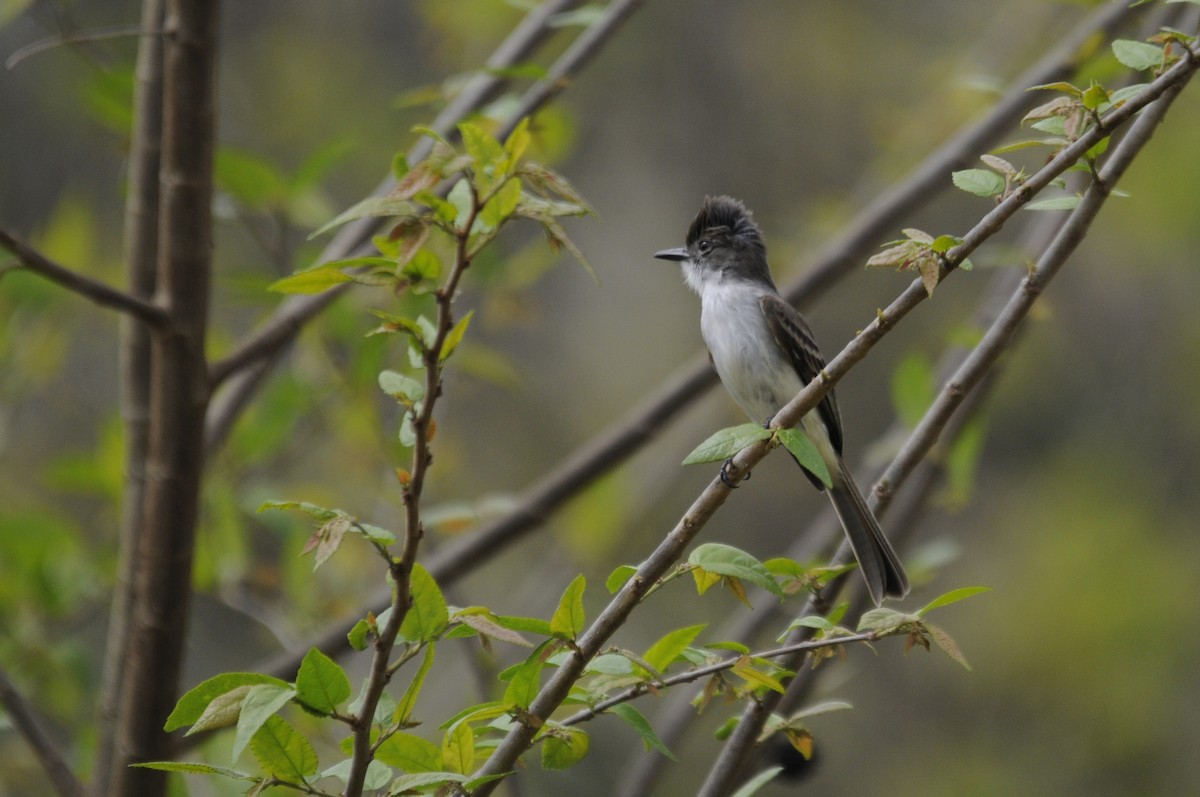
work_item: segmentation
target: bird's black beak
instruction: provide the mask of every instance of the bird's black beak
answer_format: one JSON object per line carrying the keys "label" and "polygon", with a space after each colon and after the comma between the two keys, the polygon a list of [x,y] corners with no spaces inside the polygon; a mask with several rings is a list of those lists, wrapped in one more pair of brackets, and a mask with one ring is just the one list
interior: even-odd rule
{"label": "bird's black beak", "polygon": [[688,260],[690,256],[686,248],[674,248],[659,251],[654,254],[654,258],[680,262]]}

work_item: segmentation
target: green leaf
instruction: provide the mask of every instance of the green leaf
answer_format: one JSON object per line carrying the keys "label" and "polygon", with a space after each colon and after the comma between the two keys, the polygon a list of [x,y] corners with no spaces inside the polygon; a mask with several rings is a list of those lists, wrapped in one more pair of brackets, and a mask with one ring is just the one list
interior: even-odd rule
{"label": "green leaf", "polygon": [[832,487],[832,478],[827,465],[815,445],[801,429],[781,429],[777,431],[779,439],[801,466],[814,475],[828,488]]}
{"label": "green leaf", "polygon": [[933,366],[929,358],[920,352],[911,352],[902,359],[893,373],[891,383],[891,397],[893,406],[901,422],[909,429],[915,428],[935,398],[935,378]]}
{"label": "green leaf", "polygon": [[423,248],[416,251],[401,270],[401,275],[417,293],[425,293],[427,287],[432,288],[430,284],[437,280],[442,270],[442,263],[435,253],[428,249]]}
{"label": "green leaf", "polygon": [[339,284],[355,281],[352,277],[344,273],[337,267],[322,265],[311,269],[301,271],[271,283],[266,289],[270,291],[291,294],[319,294]]}
{"label": "green leaf", "polygon": [[974,595],[989,591],[990,587],[975,586],[977,587],[966,587],[953,590],[939,596],[927,604],[916,612],[917,616],[922,616],[934,609],[943,607],[965,599]]}
{"label": "green leaf", "polygon": [[471,310],[461,319],[457,322],[447,335],[443,343],[439,357],[439,362],[445,362],[454,352],[461,342],[465,334],[475,311]]}
{"label": "green leaf", "polygon": [[425,387],[423,383],[406,375],[390,370],[383,370],[378,377],[378,382],[381,390],[406,406],[411,406],[425,397]]}
{"label": "green leaf", "polygon": [[731,797],[750,797],[760,790],[765,785],[773,780],[783,771],[783,767],[779,766],[775,766],[767,769],[756,775],[739,788]]}
{"label": "green leaf", "polygon": [[1001,175],[986,169],[968,169],[952,172],[952,181],[957,188],[980,197],[991,197],[1003,193],[1005,186],[1005,180]]}
{"label": "green leaf", "polygon": [[677,761],[677,759],[655,732],[647,719],[631,703],[623,703],[612,707],[607,712],[619,717],[633,728],[642,739],[646,750],[654,750],[673,761]]}
{"label": "green leaf", "polygon": [[301,783],[317,773],[319,763],[317,755],[310,742],[281,717],[270,715],[250,740],[250,748],[260,766],[272,777],[293,783]]}
{"label": "green leaf", "polygon": [[578,762],[587,754],[589,747],[589,738],[586,732],[578,728],[561,726],[554,723],[547,723],[547,731],[542,738],[542,767],[547,770],[560,770],[569,768]]}
{"label": "green leaf", "polygon": [[621,589],[629,579],[636,575],[638,568],[630,565],[622,565],[615,568],[606,580],[605,585],[610,593],[615,593]]}
{"label": "green leaf", "polygon": [[371,624],[365,619],[360,619],[347,634],[347,638],[349,643],[353,649],[360,652],[366,649],[368,642],[367,638],[371,628]]}
{"label": "green leaf", "polygon": [[449,729],[461,723],[472,722],[484,722],[507,714],[509,710],[508,705],[500,701],[489,702],[467,707],[438,726],[443,729]]}
{"label": "green leaf", "polygon": [[412,597],[412,603],[401,625],[400,638],[410,642],[428,642],[434,640],[445,631],[449,623],[449,613],[445,600],[439,587],[423,565],[415,563],[411,574],[409,587]]}
{"label": "green leaf", "polygon": [[1029,203],[1024,206],[1024,210],[1048,210],[1052,211],[1073,210],[1078,206],[1081,200],[1080,196],[1067,196],[1055,197],[1034,201]]}
{"label": "green leaf", "polygon": [[1163,64],[1163,51],[1161,47],[1137,41],[1120,39],[1112,42],[1111,47],[1113,54],[1121,64],[1135,70],[1145,70],[1157,68]]}
{"label": "green leaf", "polygon": [[583,603],[583,597],[586,581],[583,575],[579,575],[568,585],[561,598],[559,604],[550,621],[550,631],[556,637],[574,640],[584,631],[586,620]]}
{"label": "green leaf", "polygon": [[411,773],[420,772],[435,772],[443,768],[441,748],[423,738],[404,732],[397,732],[381,742],[376,752],[376,759],[388,765]]}
{"label": "green leaf", "polygon": [[394,795],[407,794],[433,786],[438,786],[450,783],[464,783],[468,780],[465,775],[453,772],[421,772],[423,773],[403,774],[396,777],[392,782],[389,788],[389,793]]}
{"label": "green leaf", "polygon": [[410,722],[413,710],[424,681],[434,661],[434,644],[426,645],[422,661],[412,680],[398,703],[392,720],[399,724],[404,725]]}
{"label": "green leaf", "polygon": [[682,653],[708,625],[699,624],[674,630],[666,634],[654,643],[643,655],[643,659],[659,672],[664,671],[679,658]]}
{"label": "green leaf", "polygon": [[722,429],[709,437],[693,450],[683,461],[684,465],[723,461],[733,456],[752,443],[770,437],[773,432],[759,424],[748,423]]}
{"label": "green leaf", "polygon": [[463,122],[458,125],[466,151],[474,161],[474,182],[481,194],[488,192],[503,168],[506,159],[503,147],[494,137],[475,124],[468,122]]}
{"label": "green leaf", "polygon": [[[828,632],[836,628],[835,624],[824,617],[816,615],[806,615],[793,621],[788,627],[787,631],[802,627],[811,628],[815,630]],[[780,636],[786,636],[786,631],[785,634]]]}
{"label": "green leaf", "polygon": [[479,213],[483,223],[491,229],[497,229],[510,218],[517,208],[522,195],[522,189],[520,181],[514,178],[510,178],[490,197]]}
{"label": "green leaf", "polygon": [[217,186],[247,208],[254,210],[267,210],[281,203],[286,193],[286,179],[275,166],[263,158],[243,150],[223,146],[218,149],[215,155],[213,177]]}
{"label": "green leaf", "polygon": [[[391,769],[379,760],[372,760],[368,764],[364,785],[364,791],[372,791],[384,788],[391,781],[393,773]],[[344,783],[348,782],[353,763],[353,759],[345,759],[321,772],[319,778],[329,777],[338,779]]]}
{"label": "green leaf", "polygon": [[856,631],[861,632],[873,631],[878,632],[889,632],[906,623],[912,622],[915,616],[892,609],[879,607],[868,611],[861,616]]}
{"label": "green leaf", "polygon": [[689,563],[708,572],[727,577],[737,578],[754,584],[781,598],[783,594],[774,578],[762,563],[750,554],[734,547],[718,543],[705,543],[693,550],[688,559]]}
{"label": "green leaf", "polygon": [[164,730],[170,732],[195,723],[201,718],[212,701],[240,687],[267,684],[286,689],[291,686],[286,682],[271,676],[255,673],[225,673],[208,679],[195,686],[181,697],[164,725]]}
{"label": "green leaf", "polygon": [[286,501],[265,501],[256,509],[259,513],[270,510],[287,510],[296,509],[307,514],[316,521],[325,522],[346,515],[343,511],[324,507],[306,502]]}
{"label": "green leaf", "polygon": [[[395,193],[383,196],[371,196],[357,203],[322,226],[308,236],[310,240],[350,221],[371,217],[393,217],[417,215],[415,206],[406,197],[402,198]],[[401,185],[420,172],[419,166],[409,173]],[[436,175],[432,180],[436,183]]]}
{"label": "green leaf", "polygon": [[460,722],[445,733],[443,739],[441,752],[444,767],[450,771],[464,774],[468,774],[474,769],[474,732],[469,722]]}
{"label": "green leaf", "polygon": [[252,775],[231,769],[193,762],[155,761],[157,762],[142,762],[130,764],[129,766],[161,771],[198,774],[212,774],[245,781],[256,782],[261,779]]}
{"label": "green leaf", "polygon": [[301,703],[323,715],[329,715],[342,703],[350,698],[352,690],[348,677],[342,668],[323,652],[314,647],[310,649],[303,659],[297,674],[296,683],[296,696]]}
{"label": "green leaf", "polygon": [[244,699],[238,720],[233,749],[232,760],[237,761],[246,746],[269,719],[296,696],[296,690],[290,687],[282,687],[271,684],[262,684],[251,687]]}
{"label": "green leaf", "polygon": [[549,622],[540,618],[497,615],[493,618],[501,626],[511,630],[531,633],[543,636],[552,636],[553,632]]}
{"label": "green leaf", "polygon": [[548,640],[540,645],[528,656],[526,660],[511,671],[511,676],[503,698],[505,703],[527,709],[540,690],[540,675],[546,665],[545,656],[547,646],[555,644],[552,640]]}
{"label": "green leaf", "polygon": [[[531,135],[529,131],[529,117],[527,116],[521,119],[505,141],[504,148],[507,157],[505,171],[508,175],[514,173],[521,159],[527,150],[531,142]],[[541,71],[541,67],[535,64],[524,65]],[[535,76],[540,79],[544,74]]]}
{"label": "green leaf", "polygon": [[248,685],[243,685],[213,699],[200,717],[188,730],[184,735],[190,735],[198,732],[216,730],[234,725],[237,721],[246,695],[252,687]]}

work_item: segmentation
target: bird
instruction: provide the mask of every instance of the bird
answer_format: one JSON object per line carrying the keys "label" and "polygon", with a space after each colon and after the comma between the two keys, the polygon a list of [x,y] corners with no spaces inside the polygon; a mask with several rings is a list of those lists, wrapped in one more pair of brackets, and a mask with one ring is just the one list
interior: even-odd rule
{"label": "bird", "polygon": [[[685,246],[657,251],[653,257],[680,263],[684,281],[701,300],[701,332],[713,366],[728,393],[752,420],[768,425],[775,414],[826,367],[810,328],[800,312],[779,295],[770,272],[763,235],[751,212],[738,200],[728,196],[708,196],[688,229]],[[833,389],[797,425],[814,445],[828,469],[831,485],[827,488],[820,478],[804,468],[804,473],[814,485],[828,495],[858,563],[870,597],[877,606],[886,598],[901,598],[909,592],[909,581],[899,558],[879,526],[842,457],[843,431],[841,416]]]}

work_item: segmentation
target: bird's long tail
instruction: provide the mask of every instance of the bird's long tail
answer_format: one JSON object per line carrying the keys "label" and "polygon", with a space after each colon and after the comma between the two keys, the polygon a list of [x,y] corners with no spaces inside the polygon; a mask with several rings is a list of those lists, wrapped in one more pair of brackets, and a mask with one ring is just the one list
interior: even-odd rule
{"label": "bird's long tail", "polygon": [[839,462],[839,472],[833,475],[833,487],[827,491],[864,576],[869,594],[875,604],[879,605],[885,597],[903,597],[909,590],[908,578],[895,551],[887,540],[845,465]]}

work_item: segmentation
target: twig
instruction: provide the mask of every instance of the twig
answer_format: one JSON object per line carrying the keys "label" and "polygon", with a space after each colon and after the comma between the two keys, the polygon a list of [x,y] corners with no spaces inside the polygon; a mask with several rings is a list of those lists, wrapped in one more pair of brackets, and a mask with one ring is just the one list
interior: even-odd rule
{"label": "twig", "polygon": [[[1097,180],[1092,183],[1031,274],[1027,276],[1002,313],[932,405],[883,478],[900,478],[921,460],[936,441],[938,434],[967,391],[977,385],[1007,346],[1014,333],[1045,286],[1056,274],[1081,241],[1116,182],[1149,139],[1174,99],[1197,68],[1192,58],[1181,62],[1185,69],[1172,69],[1174,80],[1167,86],[1156,87],[1154,97],[1161,98],[1136,119],[1125,137],[1112,152]],[[778,701],[773,692],[747,708],[710,771],[699,797],[721,797],[731,789],[746,756],[755,744],[763,723]]]}
{"label": "twig", "polygon": [[[590,720],[613,707],[630,701],[648,693],[653,689],[668,688],[685,683],[690,683],[706,677],[735,667],[744,657],[736,656],[721,661],[676,674],[651,683],[638,684],[618,694],[603,700],[563,720],[560,724],[567,726],[578,724]],[[856,643],[877,641],[881,636],[873,631],[829,637],[819,640],[809,640],[766,650],[745,654],[749,657],[769,659],[808,653],[818,649]]]}
{"label": "twig", "polygon": [[156,29],[148,30],[141,26],[121,25],[95,29],[90,31],[56,35],[31,43],[20,48],[6,59],[4,68],[11,70],[23,60],[43,51],[64,45],[86,43],[139,36],[160,36],[162,31]]}
{"label": "twig", "polygon": [[4,706],[14,726],[31,747],[39,763],[49,779],[59,797],[83,797],[84,789],[45,731],[34,709],[14,685],[6,671],[0,666],[0,705]]}
{"label": "twig", "polygon": [[98,305],[116,310],[134,317],[153,328],[165,328],[169,320],[167,313],[154,303],[112,287],[104,283],[74,271],[51,260],[7,230],[0,228],[0,246],[12,253],[24,268],[88,299]]}

